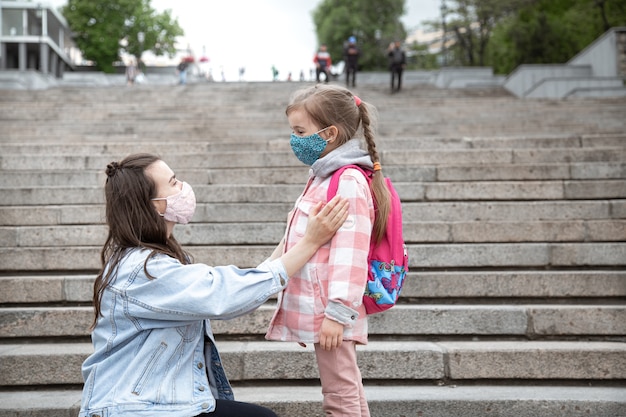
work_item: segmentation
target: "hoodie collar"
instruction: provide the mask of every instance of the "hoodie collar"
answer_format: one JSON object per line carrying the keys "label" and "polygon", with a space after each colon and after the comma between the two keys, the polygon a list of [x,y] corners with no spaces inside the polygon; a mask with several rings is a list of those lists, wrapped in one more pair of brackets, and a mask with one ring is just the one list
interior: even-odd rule
{"label": "hoodie collar", "polygon": [[310,175],[324,178],[328,177],[338,169],[344,166],[353,164],[361,166],[372,170],[373,166],[369,153],[360,147],[360,140],[353,138],[332,151],[324,157],[319,159],[311,166]]}

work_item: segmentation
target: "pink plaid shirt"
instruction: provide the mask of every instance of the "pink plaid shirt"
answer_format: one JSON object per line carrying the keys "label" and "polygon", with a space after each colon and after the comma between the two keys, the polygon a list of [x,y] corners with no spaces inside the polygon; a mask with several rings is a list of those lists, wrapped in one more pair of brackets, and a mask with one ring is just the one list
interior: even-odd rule
{"label": "pink plaid shirt", "polygon": [[[301,270],[290,278],[286,288],[278,297],[277,309],[272,319],[265,337],[269,340],[291,341],[309,343],[318,343],[322,320],[326,317],[344,324],[344,340],[351,340],[363,344],[367,344],[367,318],[362,299],[368,275],[368,263],[367,259],[374,218],[373,201],[366,178],[356,169],[347,169],[340,177],[338,194],[349,200],[349,217],[330,242],[321,247]],[[289,213],[285,241],[285,252],[294,246],[302,237],[305,231],[310,210],[317,202],[326,200],[330,178],[311,177],[303,193],[297,200],[293,210]]]}

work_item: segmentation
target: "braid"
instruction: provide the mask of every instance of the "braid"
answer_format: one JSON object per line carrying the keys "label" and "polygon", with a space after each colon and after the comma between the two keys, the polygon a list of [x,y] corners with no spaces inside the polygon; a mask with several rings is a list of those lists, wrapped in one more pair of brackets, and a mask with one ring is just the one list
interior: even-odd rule
{"label": "braid", "polygon": [[[390,210],[390,203],[391,197],[386,185],[383,174],[381,170],[375,170],[372,178],[371,187],[376,209],[374,226],[373,230],[373,234],[378,242],[382,239],[386,231],[387,221]],[[367,145],[367,148],[373,163],[381,163],[374,139],[374,135],[368,107],[365,103],[361,103],[358,107],[365,141]]]}

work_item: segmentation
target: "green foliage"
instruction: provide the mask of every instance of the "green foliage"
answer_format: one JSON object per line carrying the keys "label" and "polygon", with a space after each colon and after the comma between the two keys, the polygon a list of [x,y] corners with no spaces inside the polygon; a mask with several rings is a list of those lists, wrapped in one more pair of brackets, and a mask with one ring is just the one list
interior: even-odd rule
{"label": "green foliage", "polygon": [[447,64],[461,66],[487,66],[488,56],[487,48],[494,29],[498,23],[514,13],[523,5],[534,0],[448,0],[446,14],[446,37],[455,41],[449,50],[447,56]]}
{"label": "green foliage", "polygon": [[344,44],[350,36],[355,36],[361,52],[359,66],[365,70],[383,69],[387,67],[386,49],[391,41],[406,38],[406,32],[399,18],[404,14],[404,0],[322,0],[313,13],[313,20],[316,27],[318,44],[326,44],[334,62],[340,61],[343,57],[343,50]]}
{"label": "green foliage", "polygon": [[416,69],[425,70],[434,70],[439,68],[440,66],[437,60],[437,54],[432,54],[428,52],[428,45],[418,44],[415,43],[407,46],[407,50],[412,52],[407,58],[407,68],[412,70]]}
{"label": "green foliage", "polygon": [[521,8],[516,14],[501,22],[495,29],[489,45],[489,60],[496,73],[506,74],[522,64],[565,63],[591,43],[611,27],[626,25],[626,4],[621,0],[536,0]]}
{"label": "green foliage", "polygon": [[[120,51],[125,51],[136,56],[140,56],[142,51],[151,50],[158,55],[175,53],[175,38],[184,34],[176,19],[173,19],[169,10],[159,14],[150,6],[150,0],[110,0],[105,2],[89,0],[69,0],[67,5],[63,7],[62,12],[72,31],[77,46],[81,51],[85,59],[93,61],[98,69],[109,73],[114,71],[114,63],[119,60]],[[143,43],[140,38],[139,33],[143,34]]]}

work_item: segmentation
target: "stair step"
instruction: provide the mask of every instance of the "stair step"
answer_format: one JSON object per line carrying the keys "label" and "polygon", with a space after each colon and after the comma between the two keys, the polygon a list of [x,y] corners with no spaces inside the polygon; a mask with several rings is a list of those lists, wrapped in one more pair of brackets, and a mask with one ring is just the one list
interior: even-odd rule
{"label": "stair step", "polygon": [[[620,179],[626,177],[626,163],[592,162],[594,163],[550,164],[526,164],[522,165],[494,164],[486,166],[456,165],[446,165],[409,167],[391,166],[385,167],[385,174],[395,182],[438,182],[483,181],[556,180],[587,180]],[[308,169],[304,167],[292,167],[282,168],[278,167],[270,170],[263,168],[219,169],[176,169],[177,177],[193,185],[216,184],[296,184],[301,185],[305,183],[308,177]],[[0,172],[0,181],[13,187],[74,186],[103,186],[106,178],[103,170],[4,170]]]}
{"label": "stair step", "polygon": [[[612,270],[583,271],[569,270],[528,270],[480,271],[476,272],[468,271],[419,271],[409,270],[400,298],[435,300],[440,304],[460,299],[474,300],[480,299],[486,302],[511,304],[511,298],[532,299],[537,303],[546,303],[546,299],[552,298],[556,300],[569,298],[580,299],[598,298],[605,299],[622,299],[626,297],[626,271]],[[83,303],[91,303],[95,274],[85,275],[74,275],[67,273],[52,275],[48,274],[44,275],[28,276],[0,276],[0,304]]]}
{"label": "stair step", "polygon": [[[622,336],[626,334],[626,306],[622,305],[529,305],[517,304],[513,306],[503,305],[405,305],[401,304],[384,313],[370,316],[368,330],[371,338],[379,335],[416,336],[522,336],[533,338],[549,336],[571,336],[575,335],[598,336]],[[16,307],[12,308],[0,308],[0,338],[19,338],[88,336],[93,317],[93,307]],[[215,321],[212,325],[215,335],[251,335],[264,336],[276,305],[270,303],[244,317],[226,321]]]}
{"label": "stair step", "polygon": [[[623,163],[626,159],[626,146],[616,147],[569,148],[525,149],[468,149],[452,150],[446,149],[426,150],[422,149],[384,150],[380,152],[382,167],[393,166],[476,164],[527,164],[602,162]],[[268,151],[250,150],[228,152],[206,151],[201,149],[185,153],[179,151],[167,155],[167,162],[173,169],[193,167],[210,169],[239,167],[244,168],[294,167],[303,168],[301,164],[289,149]],[[62,155],[48,154],[32,155],[24,154],[0,155],[0,165],[3,169],[22,170],[42,169],[89,170],[103,170],[112,159],[122,159],[127,153],[117,155],[83,154],[66,154]]]}
{"label": "stair step", "polygon": [[[431,222],[462,222],[483,221],[487,222],[512,221],[558,221],[569,220],[574,222],[582,220],[593,221],[626,218],[626,200],[622,199],[608,200],[489,201],[467,201],[451,202],[443,201],[405,202],[402,206],[404,223]],[[0,206],[0,225],[4,226],[67,225],[104,224],[104,204],[69,204],[67,205]],[[240,203],[206,203],[198,202],[192,224],[210,222],[228,223],[261,222],[285,222],[287,214],[293,206],[293,202],[273,203],[244,202]]]}
{"label": "stair step", "polygon": [[415,150],[411,149],[383,151],[382,165],[416,165],[431,164],[433,160],[447,165],[456,163],[465,164],[508,164],[526,164],[556,162],[564,163],[569,162],[623,162],[626,158],[626,149],[622,147],[610,148],[566,149],[505,149],[501,150],[489,149],[461,150]]}
{"label": "stair step", "polygon": [[[626,179],[608,179],[600,181],[519,181],[452,182],[394,183],[399,196],[405,202],[427,201],[546,200],[622,199],[626,192]],[[220,185],[192,185],[198,201],[216,203],[284,203],[296,201],[303,188],[302,184],[244,185],[234,184]],[[104,203],[103,187],[85,186],[15,187],[1,186],[0,192],[3,196],[0,206],[100,204]]]}
{"label": "stair step", "polygon": [[[563,341],[478,341],[466,342],[374,341],[357,350],[363,380],[419,380],[434,381],[443,379],[458,380],[581,380],[622,380],[626,378],[626,364],[623,360],[626,350],[626,344],[617,342]],[[91,343],[45,343],[41,344],[0,344],[0,386],[43,385],[69,385],[82,383],[81,364],[92,351]],[[319,379],[312,345],[304,349],[295,343],[230,341],[217,341],[222,361],[231,381]]]}
{"label": "stair step", "polygon": [[[516,386],[483,385],[469,386],[456,385],[452,386],[370,385],[364,387],[372,417],[403,417],[408,416],[451,417],[472,417],[491,414],[503,417],[536,416],[565,417],[585,417],[589,416],[620,417],[626,415],[626,387],[574,387],[566,385]],[[322,396],[320,386],[292,385],[288,386],[265,384],[257,387],[233,386],[236,400],[263,405],[275,411],[279,417],[323,417],[321,408]],[[35,391],[0,391],[0,415],[16,417],[63,417],[78,415],[82,390],[39,389]],[[33,401],[34,393],[38,401]]]}
{"label": "stair step", "polygon": [[[589,243],[483,243],[471,244],[467,243],[451,244],[407,244],[409,255],[409,268],[502,268],[507,267],[518,268],[571,267],[577,266],[586,267],[616,267],[626,265],[626,242],[593,242]],[[0,247],[0,263],[3,271],[64,271],[98,270],[100,266],[99,254],[101,246],[77,246],[55,247],[49,246],[32,248]],[[232,264],[242,267],[255,267],[265,260],[276,246],[207,246],[201,245],[187,248],[196,261],[212,265],[225,265]]]}
{"label": "stair step", "polygon": [[[404,222],[403,237],[407,243],[453,243],[486,243],[503,242],[508,243],[531,242],[575,242],[626,241],[626,219],[614,220],[575,221],[571,220],[556,221],[494,222]],[[274,244],[283,238],[285,223],[251,222],[249,223],[194,223],[178,228],[175,233],[178,241],[184,245],[241,245]],[[26,226],[8,227],[0,226],[0,247],[91,246],[104,244],[108,231],[107,225],[95,225]]]}
{"label": "stair step", "polygon": [[[80,140],[71,143],[64,139],[68,135],[59,135],[58,139],[51,143],[24,142],[14,143],[8,142],[0,143],[0,154],[5,155],[37,155],[41,156],[56,155],[106,155],[117,156],[140,152],[149,152],[167,155],[179,153],[214,152],[252,150],[256,151],[273,150],[289,151],[289,138],[270,140],[262,138],[247,142],[210,138],[200,141],[189,138],[187,142],[179,141],[174,144],[149,140],[144,143],[108,143],[103,144],[87,143],[82,141],[83,135],[79,136]],[[625,146],[626,135],[617,133],[615,134],[587,135],[560,135],[518,136],[444,137],[436,136],[432,137],[412,135],[406,138],[400,137],[381,137],[380,146],[381,150],[404,149],[442,149],[446,150],[457,149],[488,149],[501,148],[510,149],[589,148],[593,147],[618,148]],[[76,127],[76,116],[72,114],[72,127]],[[47,123],[54,123],[54,118]],[[32,114],[28,120],[32,122]],[[50,135],[46,140],[50,142]]]}

